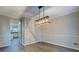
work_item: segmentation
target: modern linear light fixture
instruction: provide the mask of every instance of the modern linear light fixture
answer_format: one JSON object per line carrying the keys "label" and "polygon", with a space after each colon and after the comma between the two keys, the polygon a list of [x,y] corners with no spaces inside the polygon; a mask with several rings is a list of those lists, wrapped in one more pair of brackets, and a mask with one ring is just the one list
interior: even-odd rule
{"label": "modern linear light fixture", "polygon": [[[45,16],[44,10],[44,6],[40,6],[38,7],[39,11],[39,19],[35,20],[35,24],[39,24],[50,23],[48,19],[49,19],[49,16]],[[40,9],[43,8],[43,17],[40,17]]]}

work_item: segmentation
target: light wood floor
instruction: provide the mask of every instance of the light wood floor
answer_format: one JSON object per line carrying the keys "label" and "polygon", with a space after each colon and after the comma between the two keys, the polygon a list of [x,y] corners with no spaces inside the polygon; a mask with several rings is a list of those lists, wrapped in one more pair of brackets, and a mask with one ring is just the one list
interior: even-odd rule
{"label": "light wood floor", "polygon": [[24,52],[24,50],[23,46],[21,46],[20,42],[19,44],[19,39],[17,38],[13,39],[12,38],[11,45],[7,47],[0,48],[0,52]]}
{"label": "light wood floor", "polygon": [[79,52],[79,51],[67,48],[55,45],[43,42],[39,42],[37,43],[33,43],[35,44],[28,45],[24,47],[24,50],[28,52]]}
{"label": "light wood floor", "polygon": [[25,46],[20,45],[19,43],[19,39],[13,39],[11,44],[12,45],[7,47],[1,48],[0,47],[0,52],[78,52],[78,51],[71,49],[65,48],[60,46],[49,44],[50,43],[40,42],[36,43]]}

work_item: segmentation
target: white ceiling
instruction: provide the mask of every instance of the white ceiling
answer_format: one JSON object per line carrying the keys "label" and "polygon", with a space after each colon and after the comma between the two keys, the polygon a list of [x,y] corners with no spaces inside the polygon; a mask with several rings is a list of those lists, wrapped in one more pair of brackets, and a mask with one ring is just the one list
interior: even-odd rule
{"label": "white ceiling", "polygon": [[[65,15],[70,14],[74,12],[79,11],[79,7],[75,6],[54,6],[56,7],[51,7],[45,10],[45,15],[48,15],[51,19]],[[32,18],[35,19],[40,18],[38,17],[39,15],[36,16]],[[41,11],[41,17],[43,13]]]}
{"label": "white ceiling", "polygon": [[[38,15],[39,11],[38,6],[0,6],[0,15],[9,16],[10,17],[17,18],[21,18],[19,17],[23,15],[24,12],[25,16],[29,17],[27,16],[31,17],[29,18],[34,17],[34,18],[38,17]],[[79,10],[79,7],[73,6],[55,6],[57,7],[51,6],[52,7],[48,6],[44,6],[46,7],[45,10],[46,8],[45,13],[45,14],[49,15],[52,19],[54,16],[54,18],[62,15],[69,14],[71,13]],[[41,13],[42,15],[42,10]],[[36,17],[36,15],[37,15],[37,16]]]}
{"label": "white ceiling", "polygon": [[[24,15],[28,17],[32,17],[36,16],[39,12],[38,6],[29,6],[25,9],[24,14]],[[44,6],[45,10],[49,8],[51,6],[45,6],[45,8]],[[41,8],[40,11],[41,13],[43,10],[43,8]]]}
{"label": "white ceiling", "polygon": [[18,18],[21,16],[24,11],[26,7],[24,6],[0,6],[0,15],[9,16],[9,17]]}

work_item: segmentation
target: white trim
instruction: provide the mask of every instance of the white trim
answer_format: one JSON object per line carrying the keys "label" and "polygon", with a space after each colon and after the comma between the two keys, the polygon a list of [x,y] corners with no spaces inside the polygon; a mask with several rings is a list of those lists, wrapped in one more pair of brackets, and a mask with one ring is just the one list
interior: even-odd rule
{"label": "white trim", "polygon": [[43,41],[41,42],[45,42],[55,45],[60,46],[72,49],[79,50],[78,48],[74,48],[67,46],[59,44],[53,43],[47,41]]}
{"label": "white trim", "polygon": [[42,41],[34,41],[30,43],[22,43],[23,46],[29,45],[35,43],[40,42]]}

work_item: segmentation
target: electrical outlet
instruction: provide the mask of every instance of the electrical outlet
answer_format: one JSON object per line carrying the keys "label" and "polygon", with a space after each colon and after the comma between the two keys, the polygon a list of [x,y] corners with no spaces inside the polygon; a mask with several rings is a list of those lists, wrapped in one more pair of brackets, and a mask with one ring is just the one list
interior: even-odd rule
{"label": "electrical outlet", "polygon": [[74,45],[79,45],[79,43],[74,43]]}

